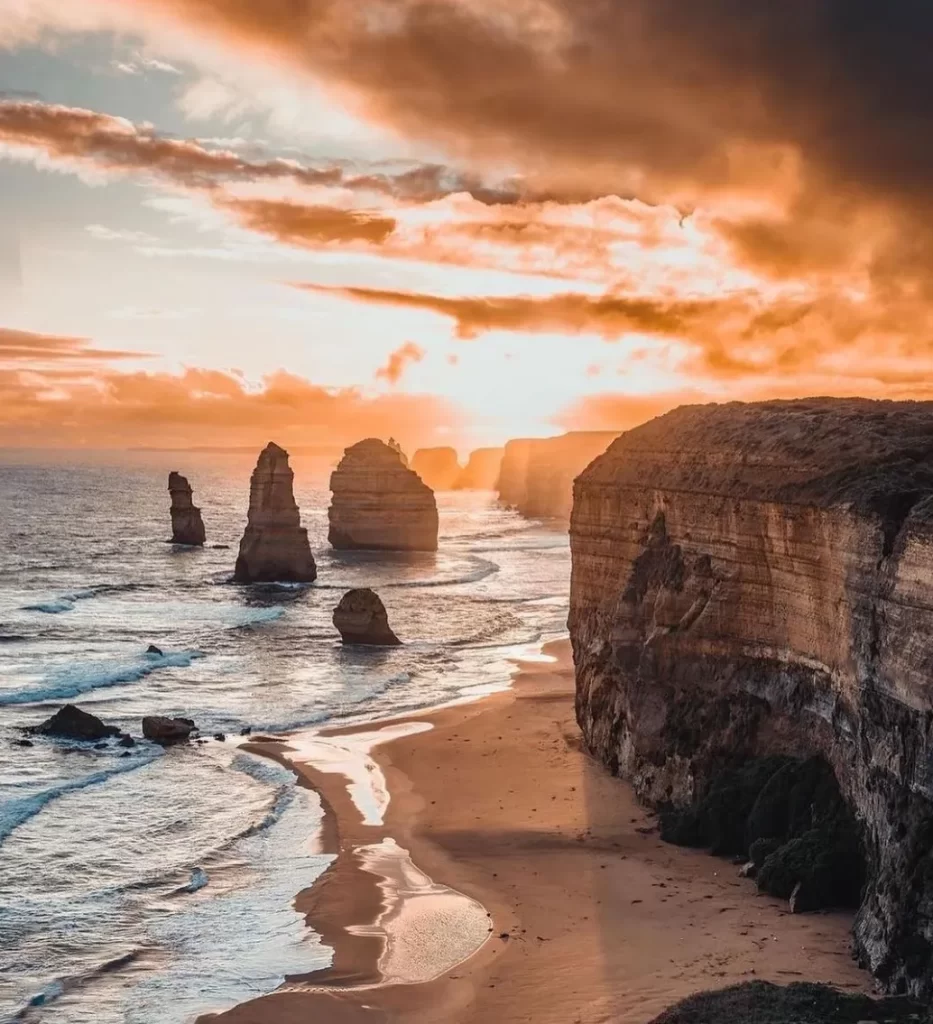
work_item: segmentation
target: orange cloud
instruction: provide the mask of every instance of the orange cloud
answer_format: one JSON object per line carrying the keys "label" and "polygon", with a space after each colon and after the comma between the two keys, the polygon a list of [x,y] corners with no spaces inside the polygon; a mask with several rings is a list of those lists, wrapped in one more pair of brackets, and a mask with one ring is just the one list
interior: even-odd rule
{"label": "orange cloud", "polygon": [[164,373],[118,373],[104,370],[75,376],[51,372],[0,370],[0,444],[14,446],[74,446],[125,447],[133,445],[180,446],[201,445],[236,446],[262,444],[273,434],[284,444],[346,446],[365,436],[394,436],[412,448],[457,437],[463,426],[462,413],[455,407],[433,396],[394,394],[370,397],[356,388],[326,388],[282,371],[267,376],[260,387],[252,390],[236,375],[213,370],[189,369],[179,375]]}
{"label": "orange cloud", "polygon": [[383,379],[393,385],[399,382],[410,364],[421,362],[425,356],[425,351],[420,347],[412,342],[406,342],[390,354],[386,365],[378,369],[375,375],[377,379]]}
{"label": "orange cloud", "polygon": [[284,244],[315,247],[332,242],[361,242],[376,245],[383,243],[396,228],[395,218],[372,212],[349,210],[323,205],[308,205],[287,201],[223,199],[215,201],[214,205],[233,214],[242,226],[250,230],[273,237]]}
{"label": "orange cloud", "polygon": [[91,347],[88,339],[64,336],[55,336],[5,328],[0,328],[0,364],[28,362],[32,365],[69,362],[80,363],[90,361],[100,362],[118,359],[137,359],[146,357],[147,353],[118,350],[99,349]]}

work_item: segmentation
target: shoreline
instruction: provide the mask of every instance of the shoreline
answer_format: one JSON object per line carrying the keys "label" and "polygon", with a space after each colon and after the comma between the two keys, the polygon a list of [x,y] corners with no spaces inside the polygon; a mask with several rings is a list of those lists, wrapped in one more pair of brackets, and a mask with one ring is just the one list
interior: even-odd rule
{"label": "shoreline", "polygon": [[[294,907],[334,951],[333,965],[314,974],[289,977],[279,990],[223,1012],[200,1016],[200,1024],[292,1024],[320,1018],[334,1024],[404,1020],[420,1024],[532,1021],[542,1024],[644,1023],[689,994],[747,980],[828,982],[849,991],[870,991],[871,978],[850,960],[850,914],[791,915],[786,904],[758,895],[753,883],[739,879],[732,863],[661,843],[651,814],[635,802],[631,789],[582,752],[573,712],[573,681],[568,640],[547,643],[541,657],[517,661],[511,687],[482,697],[382,722],[323,730],[309,740],[360,760],[348,774],[369,780],[377,797],[384,781],[387,804],[381,817],[338,766],[314,767],[299,735],[283,742],[248,742],[243,749],[284,763],[321,797],[323,812],[319,843],[336,858],[313,885],[296,896]],[[400,864],[405,878],[417,877],[410,894],[393,888],[385,863]],[[445,966],[434,980],[404,980],[430,976],[432,956]],[[397,961],[411,966],[387,979],[383,970]],[[489,917],[485,937],[478,936],[479,912]],[[469,954],[453,961],[468,936]],[[436,948],[445,938],[455,941],[448,951]],[[423,908],[406,920],[405,906]]]}

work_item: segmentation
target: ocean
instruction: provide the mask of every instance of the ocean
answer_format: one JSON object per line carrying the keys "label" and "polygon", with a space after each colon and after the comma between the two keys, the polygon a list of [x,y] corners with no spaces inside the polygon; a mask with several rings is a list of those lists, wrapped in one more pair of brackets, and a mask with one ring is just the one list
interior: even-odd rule
{"label": "ocean", "polygon": [[[294,458],[297,497],[319,567],[314,586],[238,586],[231,581],[255,456],[208,453],[43,453],[0,450],[0,1020],[66,1024],[180,1024],[276,989],[285,978],[327,966],[331,953],[291,906],[296,894],[324,871],[332,858],[319,850],[320,800],[282,766],[239,749],[241,730],[277,733],[376,720],[483,694],[507,684],[514,657],[565,631],[571,558],[566,535],[501,509],[489,492],[439,493],[440,549],[436,556],[333,552],[326,543],[328,488],[321,460]],[[139,737],[144,714],[193,717],[208,742],[164,750],[143,740],[130,750],[35,737],[33,747],[19,747],[20,728],[41,722],[68,701]],[[404,646],[389,651],[342,648],[330,617],[345,589],[370,585],[381,595]],[[189,477],[209,535],[204,550],[171,546],[167,474],[174,468]]]}

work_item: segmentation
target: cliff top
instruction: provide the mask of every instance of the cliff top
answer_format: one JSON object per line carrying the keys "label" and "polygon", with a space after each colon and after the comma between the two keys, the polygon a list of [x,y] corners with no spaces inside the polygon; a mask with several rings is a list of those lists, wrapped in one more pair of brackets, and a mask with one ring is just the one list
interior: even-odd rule
{"label": "cliff top", "polygon": [[[895,504],[902,513],[933,494],[933,402],[903,402],[818,398],[798,400],[680,407],[620,436],[578,479],[582,486],[594,485],[698,491],[759,500],[774,500],[823,506],[850,504],[886,516]],[[933,516],[933,502],[926,502],[926,515]]]}

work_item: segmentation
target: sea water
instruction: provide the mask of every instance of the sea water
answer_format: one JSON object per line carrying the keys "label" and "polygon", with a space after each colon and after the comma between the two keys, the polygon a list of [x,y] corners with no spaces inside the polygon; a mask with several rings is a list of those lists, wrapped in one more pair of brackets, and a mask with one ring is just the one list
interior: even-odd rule
{"label": "sea water", "polygon": [[[229,454],[108,453],[92,455],[0,451],[0,1019],[60,1024],[178,1024],[276,989],[285,978],[328,965],[331,953],[293,908],[293,898],[331,863],[316,843],[321,803],[287,769],[237,748],[242,729],[265,733],[384,718],[487,692],[508,682],[512,657],[564,630],[569,572],[567,535],[497,507],[492,493],[439,493],[440,549],[436,556],[333,552],[326,543],[328,492],[320,463],[295,457],[296,492],[320,574],[314,586],[237,586],[230,579],[245,519],[252,458]],[[165,750],[140,740],[130,751],[35,737],[33,747],[18,747],[19,728],[40,722],[69,701],[138,736],[146,714],[184,715],[195,720],[206,738],[223,732],[229,739]],[[381,594],[403,646],[392,650],[342,648],[330,620],[346,588],[369,585]],[[189,476],[209,534],[204,550],[169,545],[167,474],[173,468]]]}

